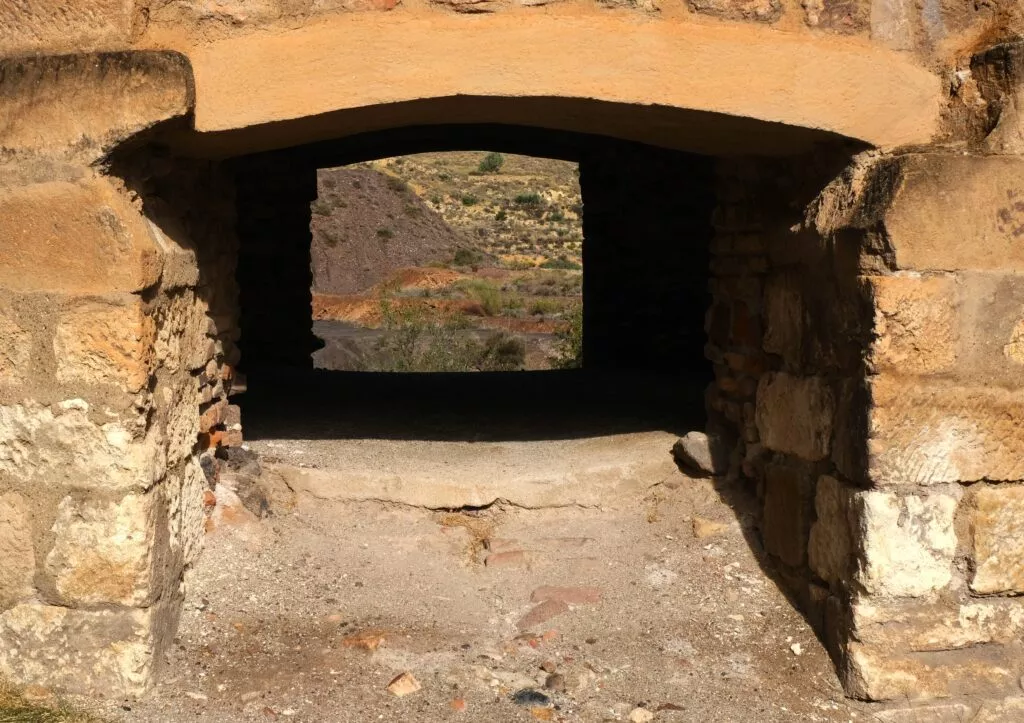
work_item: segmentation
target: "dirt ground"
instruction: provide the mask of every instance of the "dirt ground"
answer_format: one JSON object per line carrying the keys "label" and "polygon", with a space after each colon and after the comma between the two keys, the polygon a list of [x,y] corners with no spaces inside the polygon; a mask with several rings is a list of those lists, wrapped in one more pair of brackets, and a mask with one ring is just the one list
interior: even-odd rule
{"label": "dirt ground", "polygon": [[[302,496],[273,498],[270,515],[258,520],[222,484],[203,555],[190,575],[186,608],[160,684],[144,701],[107,700],[100,711],[108,720],[173,723],[180,721],[644,721],[853,721],[873,718],[866,706],[845,700],[828,657],[807,624],[762,569],[744,534],[747,515],[728,489],[681,476],[613,509],[499,507],[450,513],[374,502],[329,501]],[[420,689],[400,698],[388,691],[388,683],[405,672],[415,678]],[[569,589],[551,592],[557,601],[541,603],[546,585]]]}

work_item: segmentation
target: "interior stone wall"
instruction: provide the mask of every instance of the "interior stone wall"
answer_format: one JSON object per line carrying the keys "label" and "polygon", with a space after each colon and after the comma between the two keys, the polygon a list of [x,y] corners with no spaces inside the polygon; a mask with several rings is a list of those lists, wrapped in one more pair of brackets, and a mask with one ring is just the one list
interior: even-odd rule
{"label": "interior stone wall", "polygon": [[1020,496],[1024,367],[1017,355],[1023,306],[1019,236],[1020,158],[937,153],[860,156],[804,213],[803,182],[816,159],[797,162],[735,161],[721,164],[708,345],[717,378],[708,395],[718,440],[732,450],[732,475],[747,479],[762,501],[761,534],[771,564],[826,642],[849,695],[872,700],[914,700],[968,695],[996,698],[1016,693],[1024,655],[1019,644],[1024,611],[1019,597],[1024,520],[1014,502]]}

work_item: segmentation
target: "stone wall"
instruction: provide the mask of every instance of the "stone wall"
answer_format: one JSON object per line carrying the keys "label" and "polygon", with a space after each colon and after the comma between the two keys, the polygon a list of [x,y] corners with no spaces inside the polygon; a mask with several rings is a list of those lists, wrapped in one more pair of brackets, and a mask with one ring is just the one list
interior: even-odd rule
{"label": "stone wall", "polygon": [[[0,96],[17,96],[21,110],[0,127],[0,335],[0,677],[72,691],[105,691],[116,695],[138,693],[150,683],[156,662],[174,635],[186,571],[201,549],[204,477],[196,447],[204,399],[208,416],[224,391],[217,384],[230,343],[219,337],[209,310],[219,305],[201,271],[197,240],[230,233],[232,208],[210,200],[228,198],[212,163],[197,164],[188,174],[189,201],[162,208],[162,180],[177,163],[148,152],[124,178],[111,171],[108,151],[127,137],[189,112],[190,82],[175,56],[118,54],[18,61],[0,70]],[[120,109],[103,124],[96,114],[71,112],[77,103],[114,104]],[[132,104],[139,78],[147,78],[141,104]]]}
{"label": "stone wall", "polygon": [[719,437],[733,446],[733,474],[749,479],[764,504],[761,528],[766,553],[834,655],[849,695],[875,700],[923,699],[963,695],[998,697],[1017,692],[1024,652],[1019,647],[1024,606],[1020,600],[1024,517],[1020,517],[1024,365],[1019,355],[1024,298],[1020,242],[1021,159],[1013,157],[980,157],[935,153],[861,156],[812,206],[811,223],[802,222],[797,208],[779,218],[780,193],[798,190],[786,180],[790,164],[751,163],[723,164],[713,272],[714,304],[708,318],[708,354],[717,367],[708,403],[725,429]]}

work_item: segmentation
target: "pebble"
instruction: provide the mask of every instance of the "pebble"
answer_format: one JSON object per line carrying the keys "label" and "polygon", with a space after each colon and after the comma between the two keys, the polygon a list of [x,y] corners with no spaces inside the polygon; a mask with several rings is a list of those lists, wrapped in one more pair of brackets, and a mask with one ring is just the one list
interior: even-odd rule
{"label": "pebble", "polygon": [[558,692],[565,692],[566,688],[566,682],[564,676],[560,674],[554,673],[549,675],[548,675],[545,681],[545,688],[551,690]]}
{"label": "pebble", "polygon": [[543,693],[532,689],[522,689],[515,692],[510,698],[512,702],[518,705],[527,707],[546,706],[550,704],[550,698]]}
{"label": "pebble", "polygon": [[655,716],[654,713],[642,707],[638,707],[633,709],[629,715],[629,720],[633,723],[648,723],[654,720]]}
{"label": "pebble", "polygon": [[794,643],[789,647],[793,654],[798,656],[802,654],[803,651],[801,643]]}
{"label": "pebble", "polygon": [[557,669],[557,664],[554,660],[548,659],[541,663],[540,669],[548,673],[555,673]]}
{"label": "pebble", "polygon": [[406,672],[394,678],[387,686],[388,691],[397,697],[403,697],[419,691],[422,687],[418,680],[410,673]]}

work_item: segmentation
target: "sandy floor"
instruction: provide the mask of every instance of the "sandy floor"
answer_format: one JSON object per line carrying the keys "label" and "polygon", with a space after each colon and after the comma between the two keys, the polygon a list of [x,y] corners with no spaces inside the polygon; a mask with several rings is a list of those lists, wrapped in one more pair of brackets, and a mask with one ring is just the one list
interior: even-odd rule
{"label": "sandy floor", "polygon": [[[376,502],[327,501],[299,495],[289,504],[276,497],[270,517],[256,520],[223,489],[204,553],[190,577],[187,606],[160,685],[143,701],[107,701],[103,712],[109,719],[128,721],[568,721],[844,721],[872,719],[866,706],[845,701],[828,657],[809,628],[762,569],[744,534],[742,503],[725,504],[711,483],[678,477],[617,510],[492,508],[471,513],[446,513]],[[575,601],[539,603],[544,586],[577,587]],[[405,672],[415,678],[421,689],[400,698],[388,691],[388,683]]]}

